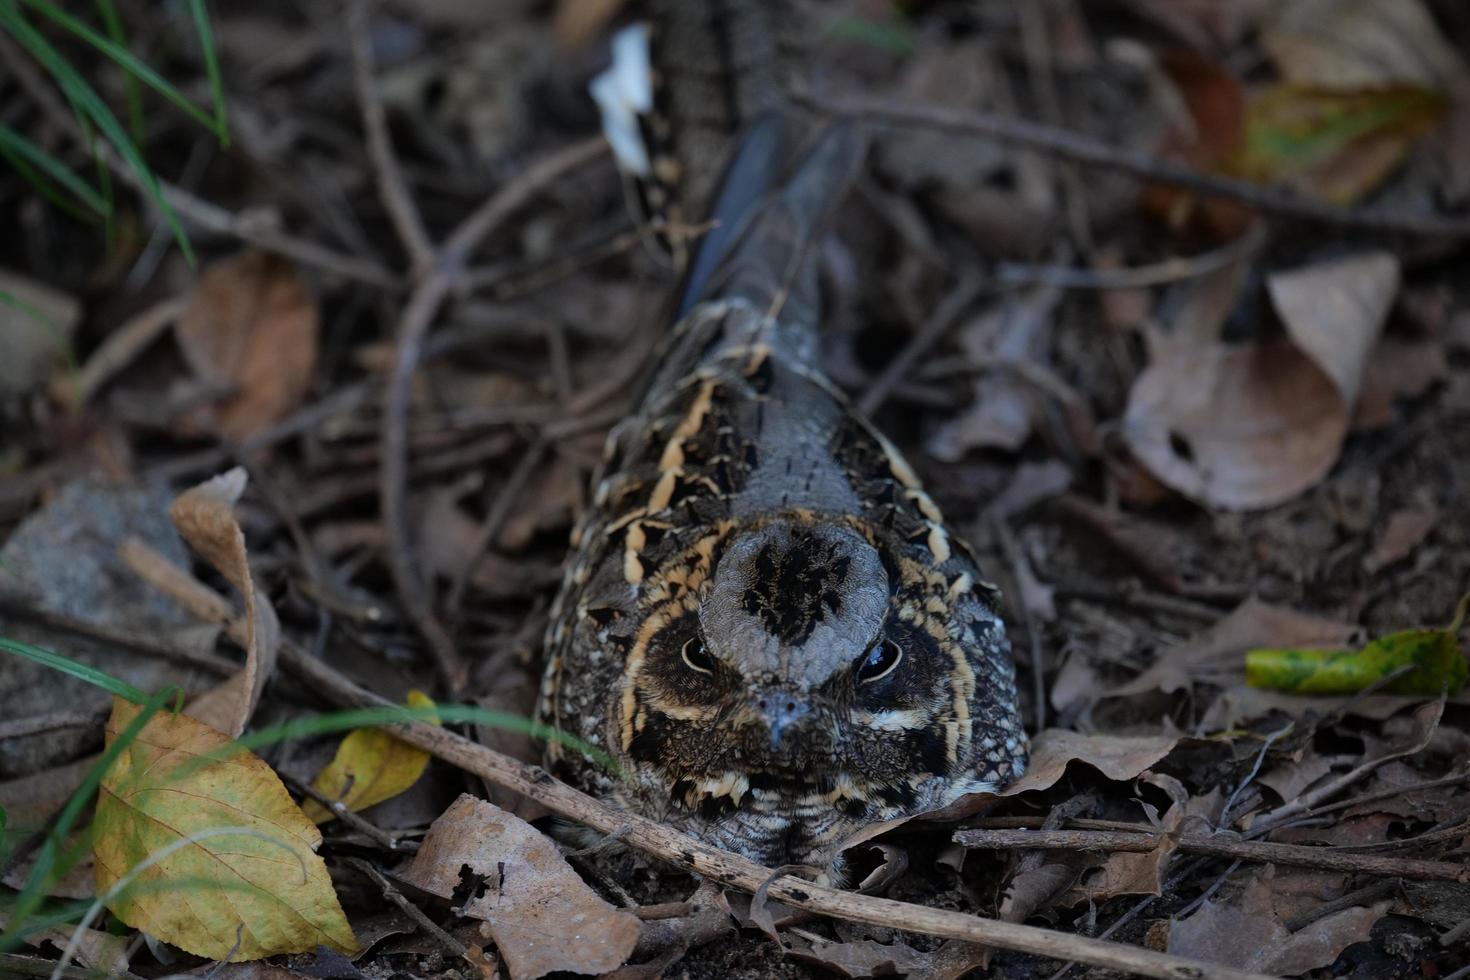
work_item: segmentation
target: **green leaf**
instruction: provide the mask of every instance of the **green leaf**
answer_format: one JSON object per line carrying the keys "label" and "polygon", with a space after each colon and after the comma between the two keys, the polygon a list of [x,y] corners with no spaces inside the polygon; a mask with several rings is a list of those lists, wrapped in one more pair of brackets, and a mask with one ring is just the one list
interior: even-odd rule
{"label": "green leaf", "polygon": [[[124,96],[128,111],[129,122],[135,142],[142,143],[145,137],[145,123],[143,112],[141,89],[137,78],[130,74],[125,74],[123,79],[124,85]],[[108,36],[119,47],[127,48],[126,36],[122,22],[113,0],[96,0],[96,6],[101,17]]]}
{"label": "green leaf", "polygon": [[1249,686],[1302,694],[1346,694],[1364,690],[1403,670],[1380,688],[1387,693],[1437,695],[1446,690],[1455,694],[1465,685],[1469,672],[1457,635],[1470,599],[1470,593],[1461,600],[1452,623],[1444,629],[1421,628],[1398,631],[1374,640],[1360,650],[1254,649],[1246,653],[1246,679]]}
{"label": "green leaf", "polygon": [[222,78],[215,45],[213,40],[211,26],[204,0],[189,0],[191,14],[195,22],[210,88],[215,122],[214,132],[223,147],[229,145],[228,119],[224,96]]}

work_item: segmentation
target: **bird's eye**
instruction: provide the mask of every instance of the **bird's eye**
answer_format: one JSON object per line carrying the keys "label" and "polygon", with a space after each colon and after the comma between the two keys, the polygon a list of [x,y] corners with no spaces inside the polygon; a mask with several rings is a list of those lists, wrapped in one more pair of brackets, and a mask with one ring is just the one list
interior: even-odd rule
{"label": "bird's eye", "polygon": [[685,664],[692,669],[701,673],[712,674],[715,668],[715,662],[700,638],[694,637],[686,641],[681,648],[681,655]]}
{"label": "bird's eye", "polygon": [[892,672],[903,658],[903,650],[893,639],[885,639],[868,651],[859,662],[857,672],[858,682],[867,683],[878,680]]}

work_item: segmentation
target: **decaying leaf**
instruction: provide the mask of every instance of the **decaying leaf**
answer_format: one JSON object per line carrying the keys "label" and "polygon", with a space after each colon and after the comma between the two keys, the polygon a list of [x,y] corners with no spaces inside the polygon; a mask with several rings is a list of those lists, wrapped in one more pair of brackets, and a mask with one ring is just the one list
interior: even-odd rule
{"label": "decaying leaf", "polygon": [[1185,644],[1164,650],[1154,664],[1137,677],[1109,691],[1108,697],[1124,696],[1155,690],[1171,693],[1188,689],[1195,681],[1230,676],[1239,677],[1239,656],[1250,648],[1272,643],[1292,646],[1339,645],[1347,641],[1357,630],[1355,626],[1265,603],[1251,597],[1223,619]]}
{"label": "decaying leaf", "polygon": [[1247,179],[1291,187],[1307,195],[1340,204],[1353,204],[1375,189],[1402,163],[1414,139],[1430,131],[1444,114],[1447,101],[1434,90],[1405,86],[1351,90],[1325,89],[1288,83],[1270,88],[1249,102],[1240,147],[1223,165],[1224,172]]}
{"label": "decaying leaf", "polygon": [[245,609],[245,667],[239,674],[192,702],[187,711],[194,717],[237,738],[253,712],[265,683],[273,670],[280,643],[280,628],[272,605],[256,590],[250,571],[243,533],[231,509],[246,488],[246,470],[238,467],[187,490],[175,500],[169,512],[177,529],[186,542],[243,595]]}
{"label": "decaying leaf", "polygon": [[220,435],[239,441],[286,416],[300,401],[310,388],[317,355],[319,320],[317,303],[292,263],[268,253],[249,251],[217,262],[205,269],[174,331],[186,362],[201,381],[231,393],[215,407],[214,425]]}
{"label": "decaying leaf", "polygon": [[1273,906],[1272,895],[1276,867],[1269,865],[1252,875],[1236,899],[1212,899],[1186,918],[1173,922],[1169,931],[1167,952],[1232,967],[1277,975],[1295,975],[1330,965],[1347,946],[1367,939],[1372,925],[1388,910],[1389,902],[1341,910],[1293,932],[1288,931]]}
{"label": "decaying leaf", "polygon": [[[151,719],[103,778],[93,829],[99,895],[132,878],[107,904],[121,921],[192,953],[214,959],[251,960],[278,953],[308,951],[319,945],[347,953],[357,945],[336,897],[324,861],[314,853],[321,842],[320,832],[299,810],[274,772],[260,758],[233,745],[227,736],[185,715],[160,714]],[[118,699],[107,727],[109,740],[116,738],[141,709]]]}
{"label": "decaying leaf", "polygon": [[1201,503],[1231,509],[1261,508],[1292,498],[1324,477],[1338,457],[1348,427],[1367,357],[1375,344],[1399,285],[1399,262],[1388,253],[1366,253],[1272,276],[1268,286],[1290,339],[1268,339],[1245,345],[1219,343],[1185,348],[1173,346],[1139,376],[1130,394],[1122,432],[1131,450],[1163,482]]}
{"label": "decaying leaf", "polygon": [[1289,648],[1256,648],[1246,653],[1246,680],[1251,686],[1307,694],[1330,694],[1359,692],[1405,668],[1413,668],[1381,686],[1388,693],[1437,695],[1445,690],[1457,694],[1467,680],[1467,665],[1457,637],[1470,601],[1469,593],[1459,603],[1452,622],[1443,629],[1423,628],[1402,630],[1378,638],[1357,651]]}
{"label": "decaying leaf", "polygon": [[[423,774],[429,763],[429,753],[396,738],[379,727],[353,730],[341,742],[333,759],[315,778],[312,785],[326,796],[341,803],[353,811],[361,810],[396,796],[411,787]],[[309,819],[318,824],[334,819],[334,814],[314,800],[306,800],[301,807]],[[423,692],[415,690],[407,694],[406,703],[409,708],[431,708],[435,703]]]}
{"label": "decaying leaf", "polygon": [[628,957],[640,935],[637,918],[606,903],[574,873],[550,840],[523,821],[485,801],[463,794],[431,827],[416,856],[400,877],[418,888],[449,900],[463,887],[463,874],[474,875],[477,886],[463,913],[485,921],[514,980],[532,980],[554,971],[599,974],[618,968]]}
{"label": "decaying leaf", "polygon": [[0,336],[3,340],[5,356],[0,359],[0,398],[27,393],[43,383],[54,369],[65,363],[70,354],[73,336],[80,319],[81,305],[74,297],[11,271],[0,269]]}

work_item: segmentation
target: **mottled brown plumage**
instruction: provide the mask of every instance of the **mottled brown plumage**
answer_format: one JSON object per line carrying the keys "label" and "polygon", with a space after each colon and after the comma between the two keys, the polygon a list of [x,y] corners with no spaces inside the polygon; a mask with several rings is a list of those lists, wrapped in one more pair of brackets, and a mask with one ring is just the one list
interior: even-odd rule
{"label": "mottled brown plumage", "polygon": [[573,552],[548,634],[541,718],[609,752],[624,772],[617,779],[578,754],[552,746],[549,760],[559,774],[626,807],[768,864],[829,862],[840,839],[869,823],[945,803],[967,792],[998,788],[1023,771],[1025,754],[1009,648],[991,589],[897,450],[852,409],[815,364],[819,305],[812,244],[861,157],[861,142],[849,128],[826,129],[802,144],[788,118],[756,124],[743,143],[713,205],[721,229],[696,255],[674,325],[638,409],[612,432],[592,504],[574,535]]}

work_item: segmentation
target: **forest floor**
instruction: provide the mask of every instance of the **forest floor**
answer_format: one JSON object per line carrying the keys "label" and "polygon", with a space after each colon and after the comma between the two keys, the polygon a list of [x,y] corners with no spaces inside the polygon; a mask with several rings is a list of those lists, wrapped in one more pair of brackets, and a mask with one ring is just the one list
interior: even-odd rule
{"label": "forest floor", "polygon": [[[1470,581],[1470,10],[1454,0],[1289,0],[913,3],[837,0],[812,4],[810,99],[875,123],[868,163],[823,250],[826,369],[903,452],[1002,593],[1036,759],[1022,786],[946,819],[909,822],[854,852],[884,896],[1272,975],[1449,978],[1470,969],[1470,708],[1457,636],[1435,632],[1441,672],[1368,669],[1351,693],[1311,694],[1247,685],[1246,650],[1361,647],[1410,628],[1445,628]],[[199,257],[193,265],[120,164],[107,224],[80,222],[8,168],[0,177],[0,291],[23,301],[0,308],[0,637],[90,664],[148,696],[175,685],[209,705],[189,713],[233,737],[346,706],[291,665],[310,657],[396,703],[416,691],[526,718],[534,705],[549,606],[607,429],[627,412],[677,279],[600,140],[586,81],[605,65],[619,2],[214,4],[212,18],[230,130],[228,146],[146,89],[141,143]],[[0,975],[51,966],[71,938],[83,965],[137,976],[322,977],[538,976],[550,969],[637,977],[1058,976],[1064,961],[894,925],[876,927],[714,889],[632,847],[572,854],[497,912],[427,857],[482,833],[459,794],[483,796],[547,831],[555,820],[538,804],[438,759],[392,798],[322,827],[321,858],[355,942],[242,965],[246,931],[193,947],[123,902],[74,936],[75,914],[0,955]],[[0,894],[22,896],[58,815],[128,718],[102,689],[26,659],[0,656]],[[95,182],[99,173],[59,90],[0,30],[0,122]],[[122,5],[131,50],[203,106],[208,72],[184,5]],[[120,831],[101,804],[68,875],[45,880],[48,909],[94,898]],[[338,750],[341,733],[321,730],[256,749],[298,801]],[[547,919],[591,910],[628,935],[537,956]],[[49,28],[121,116],[129,96],[122,72]],[[541,751],[524,733],[444,716],[446,726],[530,763]],[[492,871],[550,844],[534,831],[484,858]],[[1117,975],[1076,964],[1073,977]]]}

